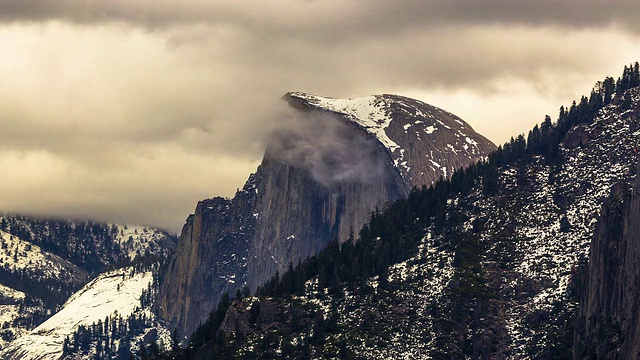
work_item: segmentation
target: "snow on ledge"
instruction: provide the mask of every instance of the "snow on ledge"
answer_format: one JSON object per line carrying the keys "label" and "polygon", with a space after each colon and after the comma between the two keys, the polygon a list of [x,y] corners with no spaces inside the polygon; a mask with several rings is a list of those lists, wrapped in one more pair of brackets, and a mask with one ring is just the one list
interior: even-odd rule
{"label": "snow on ledge", "polygon": [[313,105],[323,109],[343,114],[366,130],[374,135],[392,153],[400,146],[388,137],[385,130],[393,119],[388,115],[384,105],[384,101],[381,96],[369,96],[357,98],[341,99],[320,96],[297,92],[291,92],[290,96],[304,100]]}

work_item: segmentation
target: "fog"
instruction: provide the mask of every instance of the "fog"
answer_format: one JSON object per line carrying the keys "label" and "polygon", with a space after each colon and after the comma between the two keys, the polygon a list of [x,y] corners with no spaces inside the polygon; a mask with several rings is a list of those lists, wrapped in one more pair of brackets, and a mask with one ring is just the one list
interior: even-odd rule
{"label": "fog", "polygon": [[328,188],[334,188],[344,182],[368,184],[381,176],[384,169],[384,161],[380,156],[380,150],[376,142],[364,136],[354,136],[354,128],[339,120],[326,114],[315,112],[298,112],[291,110],[286,120],[273,130],[269,137],[269,141],[266,152],[270,158],[285,161],[309,172],[316,181]]}

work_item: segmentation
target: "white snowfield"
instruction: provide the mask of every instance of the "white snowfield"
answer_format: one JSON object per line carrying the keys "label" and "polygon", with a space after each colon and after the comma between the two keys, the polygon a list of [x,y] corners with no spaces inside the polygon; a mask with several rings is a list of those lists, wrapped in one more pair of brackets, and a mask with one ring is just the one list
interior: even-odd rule
{"label": "white snowfield", "polygon": [[50,253],[43,250],[39,247],[6,232],[0,230],[0,242],[3,246],[0,250],[0,266],[12,270],[42,271],[45,278],[62,279],[69,271],[70,267],[76,268],[75,266],[56,255]]}
{"label": "white snowfield", "polygon": [[125,268],[102,274],[75,294],[64,304],[61,310],[28,334],[16,340],[0,353],[0,359],[41,360],[56,360],[61,357],[65,337],[71,335],[81,325],[87,326],[97,322],[117,312],[124,318],[133,313],[140,304],[139,300],[143,290],[147,289],[153,278],[151,271],[130,276],[132,268]]}

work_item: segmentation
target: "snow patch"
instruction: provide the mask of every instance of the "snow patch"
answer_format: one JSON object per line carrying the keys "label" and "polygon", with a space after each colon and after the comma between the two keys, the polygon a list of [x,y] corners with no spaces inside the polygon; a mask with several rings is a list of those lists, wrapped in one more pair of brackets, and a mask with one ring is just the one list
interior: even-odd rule
{"label": "snow patch", "polygon": [[297,97],[303,99],[316,106],[335,112],[343,114],[369,132],[375,135],[378,140],[392,153],[401,147],[387,136],[385,129],[390,125],[392,118],[388,115],[384,105],[384,101],[381,96],[370,96],[358,98],[342,99],[338,99],[301,93],[291,93],[291,96]]}
{"label": "snow patch", "polygon": [[143,290],[148,288],[153,278],[151,271],[132,275],[133,268],[125,268],[103,274],[89,283],[82,289],[70,297],[61,310],[35,329],[30,333],[16,340],[0,353],[0,358],[18,358],[23,360],[40,359],[38,360],[59,359],[62,354],[64,339],[74,333],[80,325],[88,326],[117,312],[124,317],[131,315],[140,304],[140,297]]}

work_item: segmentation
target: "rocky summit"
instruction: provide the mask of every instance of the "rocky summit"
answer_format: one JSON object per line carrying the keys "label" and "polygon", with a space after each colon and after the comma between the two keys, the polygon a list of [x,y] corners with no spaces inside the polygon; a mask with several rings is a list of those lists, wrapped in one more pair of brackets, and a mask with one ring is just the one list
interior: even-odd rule
{"label": "rocky summit", "polygon": [[[438,181],[433,187],[414,191],[371,217],[354,242],[330,243],[325,250],[283,274],[270,279],[256,294],[226,301],[193,336],[191,346],[179,358],[206,358],[210,356],[234,356],[242,358],[484,359],[601,358],[636,358],[639,350],[638,291],[638,182],[629,187],[636,175],[640,134],[640,71],[625,69],[623,76],[614,86],[597,87],[586,97],[561,110],[555,123],[547,116],[544,122],[491,153],[486,161],[455,172],[448,181]],[[612,77],[603,83],[614,84]]]}
{"label": "rocky summit", "polygon": [[276,273],[283,273],[298,262],[318,253],[334,238],[344,241],[357,234],[372,212],[390,202],[408,195],[412,188],[432,184],[440,178],[447,178],[457,169],[485,158],[496,147],[455,115],[419,101],[395,95],[382,95],[353,99],[335,99],[293,92],[284,96],[292,111],[284,126],[274,133],[259,167],[232,199],[216,198],[199,201],[195,213],[188,217],[159,293],[157,308],[161,316],[184,337],[190,335],[226,293],[234,294],[244,288],[253,291]]}
{"label": "rocky summit", "polygon": [[418,187],[424,184],[430,185],[441,177],[447,178],[457,169],[471,164],[484,157],[495,148],[494,144],[473,130],[471,126],[455,115],[444,110],[417,100],[402,96],[386,94],[353,99],[336,99],[295,92],[290,92],[285,97],[293,107],[310,110],[319,110],[334,114],[364,130],[382,144],[391,157],[395,168],[399,171],[405,180]]}

